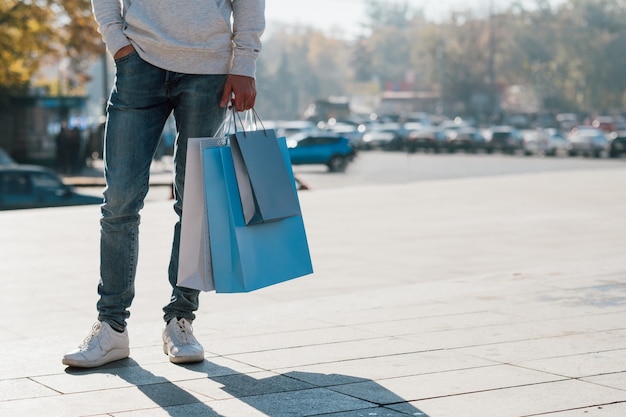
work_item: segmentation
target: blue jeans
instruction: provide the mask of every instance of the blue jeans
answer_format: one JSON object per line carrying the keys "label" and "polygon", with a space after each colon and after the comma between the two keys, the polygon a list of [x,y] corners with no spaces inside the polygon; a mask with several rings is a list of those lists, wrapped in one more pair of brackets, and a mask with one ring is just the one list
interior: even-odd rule
{"label": "blue jeans", "polygon": [[177,135],[174,156],[174,209],[179,217],[174,229],[174,234],[168,274],[172,290],[170,302],[163,308],[165,321],[175,317],[182,317],[192,321],[198,308],[198,291],[177,286],[178,257],[180,237],[180,222],[184,189],[185,163],[188,137],[213,137],[225,115],[226,109],[220,107],[219,103],[225,82],[226,75],[195,75],[175,73],[158,68],[144,61],[135,52],[116,61],[116,80],[109,100],[105,137],[104,159],[106,184],[101,222],[101,252],[100,281],[98,287],[99,300],[97,304],[99,321],[105,321],[118,330],[125,329],[130,307],[135,294],[134,283],[137,268],[140,215],[149,186],[150,167],[166,120],[173,111],[176,122]]}

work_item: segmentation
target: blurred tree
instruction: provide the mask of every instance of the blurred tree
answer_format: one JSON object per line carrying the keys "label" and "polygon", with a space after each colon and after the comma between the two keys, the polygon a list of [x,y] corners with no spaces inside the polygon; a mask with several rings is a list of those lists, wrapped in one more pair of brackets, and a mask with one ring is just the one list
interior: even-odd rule
{"label": "blurred tree", "polygon": [[[459,114],[471,115],[478,118],[485,116],[481,113],[489,110],[483,105],[479,108],[473,103],[483,103],[489,99],[490,80],[489,57],[491,47],[488,21],[475,17],[471,12],[453,13],[449,21],[442,24],[442,49],[439,53],[443,55],[438,62],[445,61],[445,66],[441,70],[441,83],[445,85],[442,98],[446,108],[450,109]],[[502,35],[498,32],[496,36],[500,39]]]}
{"label": "blurred tree", "polygon": [[373,80],[375,76],[371,63],[373,59],[372,55],[372,51],[367,37],[360,37],[353,45],[351,57],[351,67],[352,65],[355,80],[361,82]]}
{"label": "blurred tree", "polygon": [[344,95],[347,82],[351,77],[350,66],[347,61],[349,56],[347,43],[330,37],[317,30],[305,27],[295,27],[285,26],[274,31],[264,42],[264,50],[259,59],[257,75],[259,90],[256,108],[267,118],[298,118],[310,103],[316,99]]}
{"label": "blurred tree", "polygon": [[48,22],[54,18],[52,11],[43,5],[17,0],[0,0],[0,88],[3,92],[2,96],[5,100],[11,92],[22,92],[26,88],[31,77],[38,68],[43,58],[53,50],[49,40],[57,39],[57,34]]}
{"label": "blurred tree", "polygon": [[374,33],[378,29],[389,27],[395,27],[400,29],[404,29],[408,28],[410,20],[417,14],[416,10],[410,7],[407,1],[395,2],[391,2],[380,0],[366,0],[366,16],[367,20],[363,23],[363,27]]}
{"label": "blurred tree", "polygon": [[542,91],[545,106],[550,109],[560,109],[564,110],[577,109],[584,112],[601,112],[621,109],[623,95],[626,90],[626,79],[621,75],[626,64],[626,23],[626,0],[569,0],[553,11],[547,6],[532,10],[527,10],[515,16],[517,23],[510,25],[515,28],[516,47],[507,56],[511,63],[517,55],[518,68],[517,77],[526,79],[527,83]]}
{"label": "blurred tree", "polygon": [[[314,99],[343,94],[345,83],[378,81],[382,90],[401,88],[420,90],[441,91],[447,112],[479,116],[491,111],[490,101],[510,86],[520,86],[520,91],[533,91],[541,112],[577,111],[584,112],[602,112],[623,111],[626,94],[626,78],[622,75],[626,64],[626,0],[564,0],[554,7],[549,0],[519,1],[487,17],[468,12],[451,13],[448,19],[439,22],[427,21],[422,13],[408,7],[406,1],[390,2],[379,0],[367,0],[362,34],[356,40],[340,40],[309,28],[287,27],[275,31],[264,40],[264,51],[260,59],[259,86],[268,87],[268,100],[275,108],[279,104],[292,113]],[[294,100],[285,100],[288,95],[296,95]]]}
{"label": "blurred tree", "polygon": [[84,71],[87,63],[95,56],[105,53],[105,48],[100,36],[97,32],[97,26],[93,17],[91,9],[91,0],[48,0],[52,2],[51,6],[56,10],[62,33],[63,44],[65,48],[65,52],[70,59],[70,64],[73,70],[80,73]]}
{"label": "blurred tree", "polygon": [[623,76],[623,69],[626,62],[625,50],[626,30],[626,0],[570,0],[569,7],[561,9],[560,20],[569,23],[568,37],[562,40],[565,53],[575,65],[567,76],[577,81],[575,92],[578,106],[585,111],[597,111],[604,112],[621,108],[621,99],[626,89],[626,80]]}
{"label": "blurred tree", "polygon": [[400,2],[390,2],[378,0],[366,0],[366,20],[362,25],[368,34],[357,42],[352,54],[352,64],[358,81],[366,81],[371,78],[379,80],[384,89],[400,89],[401,85],[405,84],[408,74],[412,72],[411,53],[410,55],[411,45],[417,40],[409,38],[409,30],[411,26],[411,20],[420,13],[411,8],[406,1]]}
{"label": "blurred tree", "polygon": [[72,70],[79,72],[83,69],[85,61],[94,54],[104,51],[91,14],[90,0],[0,0],[0,89],[5,100],[11,94],[22,93],[26,91],[33,76],[49,56],[69,57]]}

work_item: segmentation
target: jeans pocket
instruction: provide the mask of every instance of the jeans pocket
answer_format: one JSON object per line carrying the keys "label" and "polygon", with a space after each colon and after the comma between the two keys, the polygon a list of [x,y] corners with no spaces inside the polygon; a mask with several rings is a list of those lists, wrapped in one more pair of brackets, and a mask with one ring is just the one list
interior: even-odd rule
{"label": "jeans pocket", "polygon": [[138,54],[136,50],[129,54],[122,57],[114,60],[115,64],[117,65],[127,61],[139,55]]}

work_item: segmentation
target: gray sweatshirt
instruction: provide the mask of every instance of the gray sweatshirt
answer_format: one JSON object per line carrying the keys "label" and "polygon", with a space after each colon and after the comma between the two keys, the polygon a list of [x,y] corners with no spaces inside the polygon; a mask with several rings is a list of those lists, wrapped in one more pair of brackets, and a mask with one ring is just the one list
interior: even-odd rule
{"label": "gray sweatshirt", "polygon": [[142,58],[146,61],[162,69],[187,74],[234,74],[254,77],[256,59],[261,49],[260,37],[265,28],[264,9],[266,0],[92,0],[93,13],[103,39],[109,51],[112,55],[125,46],[132,44]]}

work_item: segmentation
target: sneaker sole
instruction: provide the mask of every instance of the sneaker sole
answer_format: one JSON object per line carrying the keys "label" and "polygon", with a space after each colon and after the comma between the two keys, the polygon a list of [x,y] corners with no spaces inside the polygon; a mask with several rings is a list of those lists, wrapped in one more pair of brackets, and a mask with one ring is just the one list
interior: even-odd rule
{"label": "sneaker sole", "polygon": [[204,352],[200,355],[192,356],[182,356],[178,357],[170,355],[166,344],[164,342],[163,347],[163,351],[168,357],[171,362],[176,364],[191,363],[195,363],[204,361],[205,359]]}
{"label": "sneaker sole", "polygon": [[62,363],[68,366],[82,368],[93,368],[97,367],[116,361],[128,358],[130,352],[128,348],[124,349],[117,349],[113,350],[108,353],[103,357],[97,360],[91,361],[81,360],[79,359],[63,358]]}

